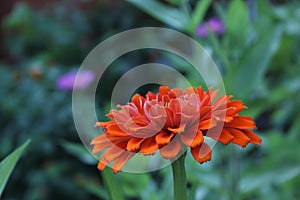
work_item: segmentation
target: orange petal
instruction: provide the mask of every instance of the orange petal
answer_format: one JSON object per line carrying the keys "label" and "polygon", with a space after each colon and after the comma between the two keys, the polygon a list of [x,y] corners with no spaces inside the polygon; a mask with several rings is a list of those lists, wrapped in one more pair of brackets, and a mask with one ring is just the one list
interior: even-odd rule
{"label": "orange petal", "polygon": [[244,147],[249,143],[251,139],[244,134],[243,132],[238,129],[230,128],[228,128],[228,129],[230,133],[234,138],[232,141],[232,143],[239,145],[239,146]]}
{"label": "orange petal", "polygon": [[97,168],[101,171],[105,170],[104,169],[108,164],[108,162],[106,161],[99,161],[98,164]]}
{"label": "orange petal", "polygon": [[172,91],[174,93],[176,97],[180,97],[183,93],[181,88],[173,88]]}
{"label": "orange petal", "polygon": [[98,164],[98,169],[102,171],[109,163],[121,155],[121,154],[125,151],[117,147],[114,146],[110,148],[103,154],[101,159]]}
{"label": "orange petal", "polygon": [[213,105],[213,109],[216,110],[220,109],[224,109],[228,106],[226,105],[229,100],[232,96],[222,96],[218,98]]}
{"label": "orange petal", "polygon": [[129,159],[134,155],[135,155],[134,153],[124,152],[123,153],[123,154],[116,159],[115,160],[112,166],[113,173],[116,173],[122,171],[123,166],[124,166]]}
{"label": "orange petal", "polygon": [[186,94],[194,94],[195,93],[195,89],[192,87],[188,87],[190,88],[186,88],[184,92]]}
{"label": "orange petal", "polygon": [[159,147],[160,146],[156,143],[155,138],[156,137],[152,137],[145,139],[142,143],[140,148],[140,152],[144,154],[145,155],[150,155],[154,154]]}
{"label": "orange petal", "polygon": [[194,133],[190,135],[186,134],[181,134],[180,137],[181,141],[187,146],[194,147],[201,144],[204,140],[204,138],[202,133],[203,132],[199,130],[198,129],[196,134]]}
{"label": "orange petal", "polygon": [[196,118],[200,119],[199,107],[195,105],[189,104],[187,104],[183,106],[182,109],[182,114],[189,116],[194,116],[192,117]]}
{"label": "orange petal", "polygon": [[210,98],[207,94],[203,93],[204,94],[200,97],[200,101],[202,106],[206,106],[211,105]]}
{"label": "orange petal", "polygon": [[[127,119],[128,121],[128,118],[134,117],[141,116],[141,115],[136,105],[132,103],[129,103],[127,107],[126,106],[126,110],[125,112],[129,111],[128,112],[127,114],[126,112],[127,117],[126,120],[121,121],[124,123]],[[124,108],[123,111],[125,110]]]}
{"label": "orange petal", "polygon": [[118,111],[114,110],[113,110],[110,112],[114,121],[117,123],[123,123],[127,121],[130,113],[129,112],[129,107],[123,106],[122,105],[121,110]]}
{"label": "orange petal", "polygon": [[205,143],[203,143],[193,148],[191,148],[191,153],[195,160],[196,160],[201,164],[210,160],[211,160],[212,152],[211,148]]}
{"label": "orange petal", "polygon": [[120,142],[127,142],[131,137],[132,136],[124,137],[120,137],[110,136],[109,139],[113,144],[116,144]]}
{"label": "orange petal", "polygon": [[171,99],[168,107],[175,113],[181,113],[181,109],[180,102],[176,99]]}
{"label": "orange petal", "polygon": [[234,138],[230,133],[228,130],[229,129],[223,128],[222,130],[222,127],[216,127],[216,128],[208,130],[207,134],[205,135],[211,138],[220,142],[221,142],[226,145],[231,142]]}
{"label": "orange petal", "polygon": [[243,130],[242,130],[246,136],[248,136],[250,139],[250,143],[257,144],[257,145],[261,145],[262,139],[254,133],[252,131],[245,129]]}
{"label": "orange petal", "polygon": [[138,128],[140,128],[148,125],[149,123],[148,119],[144,116],[139,116],[137,117],[133,117],[129,119],[128,120],[124,125],[125,128],[126,126],[126,129],[133,130],[133,131],[137,129]]}
{"label": "orange petal", "polygon": [[144,97],[140,96],[142,95],[136,94],[132,97],[132,103],[134,103],[137,108],[139,112],[140,113],[144,113],[143,108],[143,104],[145,100]]}
{"label": "orange petal", "polygon": [[100,152],[106,148],[107,148],[112,146],[112,143],[108,144],[108,143],[104,145],[95,145],[92,151],[93,154],[99,153]]}
{"label": "orange petal", "polygon": [[120,129],[119,125],[115,124],[110,126],[109,126],[106,131],[109,136],[124,137],[130,136],[122,130]]}
{"label": "orange petal", "polygon": [[112,121],[108,122],[95,122],[97,123],[93,126],[96,127],[100,127],[105,128],[110,125],[116,123],[114,122],[110,122]]}
{"label": "orange petal", "polygon": [[187,125],[184,124],[180,124],[182,125],[178,128],[168,128],[169,131],[176,133],[181,133],[185,131],[185,126]]}
{"label": "orange petal", "polygon": [[199,96],[199,99],[202,105],[206,105],[209,101],[208,95],[204,91],[202,86],[201,86],[197,88],[197,92]]}
{"label": "orange petal", "polygon": [[232,121],[234,118],[235,117],[229,116],[227,115],[227,111],[230,109],[225,109],[227,110],[219,110],[213,111],[213,116],[214,116],[216,120],[221,121],[227,122],[227,123]]}
{"label": "orange petal", "polygon": [[171,132],[170,134],[169,134],[165,132],[162,131],[156,135],[155,138],[156,143],[160,145],[164,145],[169,143],[174,135],[175,134]]}
{"label": "orange petal", "polygon": [[180,141],[176,138],[174,138],[171,142],[162,148],[161,147],[160,152],[163,158],[170,159],[176,158],[176,157],[180,151],[181,150],[181,146]]}
{"label": "orange petal", "polygon": [[114,120],[114,117],[112,113],[111,112],[105,115],[112,120]]}
{"label": "orange petal", "polygon": [[171,99],[169,103],[168,107],[172,112],[172,120],[174,124],[174,126],[178,125],[180,124],[181,116],[181,109],[180,102],[176,99]]}
{"label": "orange petal", "polygon": [[210,129],[211,128],[217,125],[218,124],[214,121],[216,120],[208,119],[206,120],[200,121],[199,125],[199,129],[202,130]]}
{"label": "orange petal", "polygon": [[252,129],[256,128],[255,123],[251,117],[245,116],[235,116],[231,122],[227,123],[224,124],[225,127],[229,127],[241,129]]}
{"label": "orange petal", "polygon": [[134,137],[132,138],[128,141],[126,149],[129,151],[135,151],[139,149],[141,144],[144,140],[144,138],[138,138]]}
{"label": "orange petal", "polygon": [[156,105],[152,105],[150,110],[149,111],[149,115],[151,118],[154,117],[152,118],[157,117],[166,117],[166,114],[164,106],[158,104]]}
{"label": "orange petal", "polygon": [[159,93],[164,94],[169,94],[167,93],[171,90],[166,86],[160,86],[159,89]]}
{"label": "orange petal", "polygon": [[93,154],[97,153],[103,150],[104,149],[109,147],[113,145],[111,141],[103,134],[104,135],[101,135],[93,139],[91,143],[92,145],[93,143],[94,147],[92,151]]}
{"label": "orange petal", "polygon": [[136,105],[140,105],[142,97],[143,98],[145,97],[143,97],[139,94],[135,94],[132,98],[132,102]]}
{"label": "orange petal", "polygon": [[203,92],[203,87],[201,86],[200,85],[197,89],[198,94],[201,95]]}
{"label": "orange petal", "polygon": [[156,94],[152,93],[153,92],[148,92],[146,95],[147,99],[150,100],[156,99]]}
{"label": "orange petal", "polygon": [[212,88],[210,88],[207,93],[208,93],[210,100],[211,101],[213,101],[217,95],[218,94],[218,90],[216,90],[212,91]]}
{"label": "orange petal", "polygon": [[241,111],[245,108],[246,108],[248,107],[244,106],[242,101],[240,100],[235,100],[228,102],[227,105],[228,108],[232,108],[234,109],[230,109],[227,111],[227,115],[231,116],[235,115]]}
{"label": "orange petal", "polygon": [[129,140],[130,139],[122,140],[122,137],[119,141],[114,143],[116,147],[120,148],[118,149],[121,150],[126,151],[127,144]]}
{"label": "orange petal", "polygon": [[200,118],[203,119],[211,118],[211,110],[212,110],[211,106],[203,106],[205,107],[201,107],[200,110]]}
{"label": "orange petal", "polygon": [[170,101],[170,97],[167,95],[163,95],[162,98],[162,102],[164,103],[168,103]]}
{"label": "orange petal", "polygon": [[103,134],[101,135],[96,137],[92,140],[90,144],[102,144],[108,141],[109,141],[109,140],[105,134]]}
{"label": "orange petal", "polygon": [[166,113],[166,119],[165,126],[168,127],[174,127],[175,126],[173,118],[173,112],[168,108],[165,109]]}

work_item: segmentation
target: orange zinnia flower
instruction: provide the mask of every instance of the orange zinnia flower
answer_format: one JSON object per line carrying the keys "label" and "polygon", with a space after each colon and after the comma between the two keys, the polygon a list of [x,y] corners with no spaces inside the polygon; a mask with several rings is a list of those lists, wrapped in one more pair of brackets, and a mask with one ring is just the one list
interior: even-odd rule
{"label": "orange zinnia flower", "polygon": [[174,159],[182,153],[185,147],[190,147],[191,152],[194,159],[201,163],[211,160],[212,153],[211,149],[204,141],[204,136],[209,137],[224,144],[233,143],[244,147],[249,143],[261,145],[261,139],[251,131],[256,127],[252,118],[245,116],[240,116],[237,114],[245,108],[241,100],[230,100],[232,96],[222,96],[214,101],[217,95],[217,91],[208,90],[207,92],[203,91],[202,87],[195,88],[187,88],[184,92],[179,88],[170,89],[165,86],[161,86],[157,95],[149,91],[145,97],[137,94],[132,97],[132,102],[124,106],[119,106],[119,110],[111,110],[107,116],[112,120],[108,122],[97,122],[95,126],[99,126],[104,128],[104,134],[93,139],[91,144],[94,144],[93,153],[98,153],[103,150],[107,149],[102,155],[98,165],[98,169],[102,170],[111,162],[113,162],[112,168],[115,173],[121,171],[125,163],[138,152],[144,155],[150,155],[155,154],[158,149],[162,157],[166,159]]}

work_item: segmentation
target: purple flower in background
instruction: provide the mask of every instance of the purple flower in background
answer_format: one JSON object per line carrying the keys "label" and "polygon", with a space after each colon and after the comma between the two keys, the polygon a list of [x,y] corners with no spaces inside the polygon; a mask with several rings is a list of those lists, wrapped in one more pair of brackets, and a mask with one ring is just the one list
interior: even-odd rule
{"label": "purple flower in background", "polygon": [[205,22],[201,24],[197,27],[197,33],[199,36],[204,38],[208,36],[209,30],[218,35],[220,35],[225,32],[225,27],[223,23],[219,18],[215,17],[214,17],[212,18],[211,18]]}
{"label": "purple flower in background", "polygon": [[[82,90],[86,88],[91,84],[95,77],[94,73],[91,71],[82,71],[80,72],[72,71],[70,72],[65,74],[60,77],[56,82],[56,88],[60,90],[72,90],[73,88],[75,89]],[[77,81],[75,85],[75,80],[77,74]]]}

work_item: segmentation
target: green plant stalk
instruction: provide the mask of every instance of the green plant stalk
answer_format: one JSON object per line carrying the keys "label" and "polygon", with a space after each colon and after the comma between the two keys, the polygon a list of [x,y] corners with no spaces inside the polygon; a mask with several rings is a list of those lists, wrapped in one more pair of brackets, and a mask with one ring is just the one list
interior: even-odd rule
{"label": "green plant stalk", "polygon": [[109,194],[111,200],[124,200],[123,192],[121,190],[119,185],[116,181],[114,176],[113,175],[111,171],[111,169],[107,168],[103,170],[101,174],[102,174],[102,179],[103,177],[104,184]]}
{"label": "green plant stalk", "polygon": [[173,178],[174,190],[174,200],[186,200],[187,198],[187,190],[186,192],[187,186],[186,176],[185,165],[185,161],[186,153],[184,153],[184,154],[172,163]]}

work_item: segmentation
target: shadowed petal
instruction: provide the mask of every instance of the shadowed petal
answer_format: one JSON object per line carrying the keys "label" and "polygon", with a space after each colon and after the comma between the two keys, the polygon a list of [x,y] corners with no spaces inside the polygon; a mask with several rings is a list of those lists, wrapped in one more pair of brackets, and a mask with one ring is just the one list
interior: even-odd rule
{"label": "shadowed petal", "polygon": [[201,144],[204,140],[202,132],[199,130],[197,130],[197,133],[192,133],[191,135],[185,134],[181,134],[180,137],[181,141],[187,146],[194,147]]}
{"label": "shadowed petal", "polygon": [[193,148],[191,148],[191,151],[192,155],[194,158],[196,160],[201,164],[210,160],[211,160],[212,152],[211,148],[205,143],[203,143]]}
{"label": "shadowed petal", "polygon": [[257,144],[257,145],[261,145],[262,140],[261,139],[260,137],[259,137],[251,131],[246,129],[242,130],[246,136],[250,138],[250,143]]}
{"label": "shadowed petal", "polygon": [[132,138],[128,141],[126,149],[129,151],[135,151],[139,149],[140,149],[140,148],[141,143],[146,139],[142,138],[138,138],[134,137]]}
{"label": "shadowed petal", "polygon": [[113,164],[112,167],[113,173],[116,173],[121,171],[123,167],[129,159],[133,156],[134,156],[134,153],[127,152],[123,152],[123,154],[116,159],[115,159]]}
{"label": "shadowed petal", "polygon": [[236,144],[240,146],[244,147],[249,143],[251,139],[247,136],[241,131],[237,129],[229,128],[228,127],[229,132],[234,136],[234,140],[233,138],[232,143]]}
{"label": "shadowed petal", "polygon": [[156,143],[160,145],[164,145],[169,143],[174,135],[174,133],[172,132],[169,134],[165,132],[161,131],[163,132],[158,133],[155,138]]}
{"label": "shadowed petal", "polygon": [[176,138],[175,138],[170,142],[172,143],[167,144],[167,145],[160,149],[160,152],[163,158],[170,159],[176,158],[176,157],[180,151],[181,150],[181,146],[180,141]]}
{"label": "shadowed petal", "polygon": [[143,153],[145,155],[150,155],[154,154],[159,147],[160,146],[156,143],[155,138],[156,137],[152,137],[150,138],[144,139],[146,140],[142,142],[140,149],[141,153]]}

